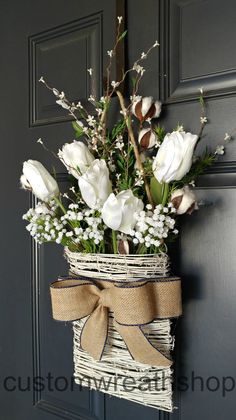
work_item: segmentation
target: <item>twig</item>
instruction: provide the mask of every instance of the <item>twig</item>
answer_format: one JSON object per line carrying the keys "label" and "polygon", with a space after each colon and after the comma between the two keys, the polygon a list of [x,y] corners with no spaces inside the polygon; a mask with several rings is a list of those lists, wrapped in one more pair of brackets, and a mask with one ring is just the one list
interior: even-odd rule
{"label": "twig", "polygon": [[150,190],[149,185],[146,178],[143,166],[139,152],[138,147],[136,143],[132,127],[130,123],[129,117],[127,114],[123,96],[120,91],[116,91],[124,117],[126,124],[129,136],[134,149],[135,156],[138,168],[143,178],[145,188],[148,200],[150,204],[154,207],[154,203],[151,194]]}
{"label": "twig", "polygon": [[198,144],[201,139],[202,135],[203,132],[206,125],[206,121],[204,121],[204,118],[206,118],[206,108],[204,98],[202,93],[201,92],[199,99],[200,104],[201,108],[201,113],[200,118],[201,124],[200,129],[198,135],[198,139],[196,145]]}

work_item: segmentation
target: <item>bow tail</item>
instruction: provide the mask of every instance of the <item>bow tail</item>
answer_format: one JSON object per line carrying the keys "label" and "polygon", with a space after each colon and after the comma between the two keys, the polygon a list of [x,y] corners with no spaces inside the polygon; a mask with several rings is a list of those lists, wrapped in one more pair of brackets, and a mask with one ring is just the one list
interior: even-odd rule
{"label": "bow tail", "polygon": [[99,305],[93,312],[86,321],[83,328],[81,332],[80,341],[81,346],[83,350],[87,351],[95,360],[100,360],[102,356],[106,341],[107,337],[108,329],[108,311],[106,307]]}
{"label": "bow tail", "polygon": [[115,322],[116,329],[122,337],[125,342],[128,349],[132,357],[137,361],[144,364],[148,364],[151,366],[159,366],[168,367],[172,365],[172,361],[165,356],[152,345],[146,337],[139,326],[128,326],[119,324]]}

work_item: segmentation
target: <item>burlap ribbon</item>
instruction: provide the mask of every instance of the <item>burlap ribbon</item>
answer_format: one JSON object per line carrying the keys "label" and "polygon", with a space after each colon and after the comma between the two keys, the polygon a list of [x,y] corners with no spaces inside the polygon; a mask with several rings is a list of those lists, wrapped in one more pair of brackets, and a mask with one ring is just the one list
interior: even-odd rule
{"label": "burlap ribbon", "polygon": [[89,316],[85,323],[81,333],[81,347],[85,350],[96,360],[100,360],[105,346],[108,330],[108,318],[109,310],[114,313],[114,322],[117,330],[124,340],[131,355],[136,361],[153,366],[169,366],[173,363],[153,346],[143,332],[141,326],[149,323],[156,319],[171,318],[181,315],[181,283],[179,278],[173,277],[143,282],[139,282],[122,284],[104,281],[91,281],[90,279],[78,278],[62,278],[51,284],[50,288],[51,294],[53,318],[57,320],[66,321],[74,321]]}

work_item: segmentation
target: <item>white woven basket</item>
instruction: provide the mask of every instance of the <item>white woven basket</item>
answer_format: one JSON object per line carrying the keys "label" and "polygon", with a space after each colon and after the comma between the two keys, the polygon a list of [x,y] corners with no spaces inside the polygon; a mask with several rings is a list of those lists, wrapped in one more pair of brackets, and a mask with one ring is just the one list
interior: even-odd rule
{"label": "white woven basket", "polygon": [[[112,313],[109,314],[109,322],[108,336],[101,362],[96,361],[80,347],[80,333],[87,318],[73,322],[74,340],[74,377],[77,384],[148,406],[171,412],[173,411],[172,390],[172,369],[168,367],[162,367],[158,368],[146,365],[133,360],[123,340],[114,327]],[[126,282],[167,276],[169,271],[168,255],[164,253],[153,255],[135,255],[89,254],[74,253],[65,248],[65,255],[70,267],[71,274],[104,280],[114,280],[118,282]],[[168,318],[163,320],[156,320],[142,328],[154,346],[160,350],[169,358],[174,346],[174,338],[171,334],[171,322]]]}

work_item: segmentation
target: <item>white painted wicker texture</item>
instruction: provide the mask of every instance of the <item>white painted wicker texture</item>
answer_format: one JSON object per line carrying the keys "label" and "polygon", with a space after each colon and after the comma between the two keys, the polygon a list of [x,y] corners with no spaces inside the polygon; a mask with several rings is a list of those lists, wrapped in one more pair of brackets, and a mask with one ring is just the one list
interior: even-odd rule
{"label": "white painted wicker texture", "polygon": [[[108,394],[158,409],[173,412],[172,389],[172,369],[164,367],[157,368],[139,363],[133,360],[123,340],[114,327],[112,313],[109,314],[109,322],[108,337],[101,361],[96,361],[86,352],[80,348],[80,334],[86,319],[73,322],[74,338],[74,375],[76,383]],[[168,256],[164,253],[153,255],[130,255],[126,256],[109,254],[87,254],[73,253],[66,249],[65,255],[70,265],[70,272],[78,276],[82,276],[104,280],[113,280],[117,282],[125,282],[167,276],[169,271]],[[169,319],[154,321],[143,328],[144,333],[148,336],[153,345],[169,357],[174,345],[174,338],[171,334],[171,323]]]}

